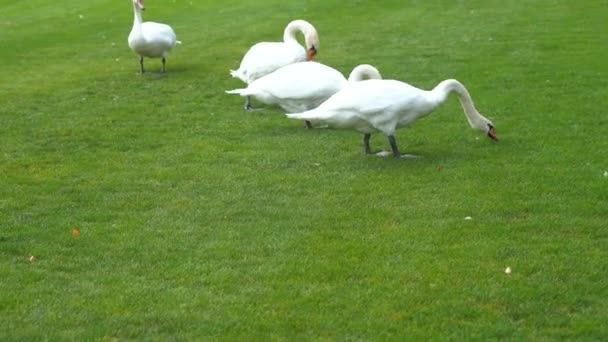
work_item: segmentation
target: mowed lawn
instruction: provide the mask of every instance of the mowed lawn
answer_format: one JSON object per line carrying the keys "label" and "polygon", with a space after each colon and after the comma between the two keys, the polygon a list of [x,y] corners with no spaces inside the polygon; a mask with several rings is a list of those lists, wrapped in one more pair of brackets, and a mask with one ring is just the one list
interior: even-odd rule
{"label": "mowed lawn", "polygon": [[[160,60],[146,60],[148,74],[138,75],[138,58],[126,45],[134,14],[129,0],[0,1],[0,340],[489,340],[608,340],[608,117],[606,110],[608,82],[608,8],[604,1],[335,1],[147,1],[143,19],[170,23],[182,42],[169,56],[166,75],[159,75]],[[494,122],[501,141],[495,142],[469,127],[455,96],[432,115],[396,133],[400,149],[423,157],[409,161],[363,155],[361,133],[323,129],[305,130],[301,121],[289,121],[277,107],[244,113],[242,99],[223,91],[244,86],[228,74],[255,42],[280,40],[286,23],[300,17],[316,26],[322,43],[316,59],[347,74],[358,64],[370,63],[384,75],[429,90],[443,79],[456,78],[467,87],[480,111]],[[390,149],[385,135],[372,136],[372,149]]]}

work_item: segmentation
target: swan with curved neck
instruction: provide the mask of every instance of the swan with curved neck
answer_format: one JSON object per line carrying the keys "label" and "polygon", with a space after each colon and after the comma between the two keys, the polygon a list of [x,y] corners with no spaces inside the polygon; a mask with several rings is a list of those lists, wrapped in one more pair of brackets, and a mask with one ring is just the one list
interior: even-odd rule
{"label": "swan with curved neck", "polygon": [[451,79],[440,82],[431,92],[430,90],[431,97],[436,102],[438,106],[445,102],[450,93],[455,93],[458,97],[468,122],[471,127],[486,132],[488,136],[494,140],[498,141],[498,137],[495,130],[493,123],[478,112],[468,91],[459,81],[452,79]]}
{"label": "swan with curved neck", "polygon": [[176,35],[171,27],[165,24],[153,22],[143,22],[142,13],[145,9],[144,0],[133,0],[134,18],[133,26],[128,38],[128,44],[130,48],[140,56],[140,71],[143,75],[145,71],[144,66],[144,57],[153,58],[162,58],[162,72],[164,73],[166,69],[166,59],[170,50],[177,44],[182,44],[176,39]]}
{"label": "swan with curved neck", "polygon": [[298,44],[296,37],[296,33],[300,32],[304,35],[306,51],[307,57],[310,62],[317,53],[320,46],[320,44],[317,32],[313,25],[308,22],[304,20],[299,19],[291,22],[287,25],[284,31],[283,39],[284,43],[294,44]]}
{"label": "swan with curved neck", "polygon": [[348,79],[349,82],[356,82],[361,81],[367,79],[382,79],[381,75],[378,70],[374,67],[368,64],[361,64],[354,68],[351,72]]}
{"label": "swan with curved neck", "polygon": [[[284,30],[283,37],[283,42],[261,42],[254,45],[250,48],[244,56],[240,64],[239,69],[230,71],[232,76],[241,80],[247,84],[251,84],[254,81],[277,70],[282,67],[291,64],[311,60],[318,51],[320,46],[319,39],[317,32],[313,25],[306,21],[298,19],[290,22]],[[305,48],[300,45],[296,39],[296,33],[303,33],[305,40]],[[248,96],[244,107],[248,110],[252,109]]]}
{"label": "swan with curved neck", "polygon": [[364,150],[366,154],[372,153],[369,144],[372,133],[381,132],[387,135],[394,157],[408,157],[399,151],[394,135],[396,130],[432,113],[435,109],[445,102],[450,93],[454,93],[458,96],[470,126],[484,132],[493,140],[498,140],[494,124],[478,112],[467,90],[459,81],[451,79],[443,81],[430,91],[426,91],[412,86],[403,82],[392,80],[372,80],[351,83],[339,91],[318,107],[305,112],[293,114],[286,114],[288,118],[310,121],[319,121],[335,128],[353,129],[364,134]]}

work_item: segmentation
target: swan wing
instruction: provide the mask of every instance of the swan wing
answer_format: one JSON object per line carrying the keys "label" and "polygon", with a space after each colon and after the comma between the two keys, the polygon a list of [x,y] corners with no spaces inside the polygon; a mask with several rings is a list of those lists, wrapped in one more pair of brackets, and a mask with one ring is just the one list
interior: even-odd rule
{"label": "swan wing", "polygon": [[145,57],[165,57],[168,53],[177,43],[177,41],[175,33],[171,27],[165,24],[152,22],[143,22],[138,31],[132,31],[129,37],[129,46],[138,54]]}
{"label": "swan wing", "polygon": [[164,44],[164,45],[173,47],[177,43],[176,35],[173,29],[168,25],[160,23],[152,22],[143,22],[142,25],[142,33],[144,37],[147,41],[153,41],[159,44]]}
{"label": "swan wing", "polygon": [[298,99],[324,96],[328,98],[342,88],[345,84],[346,80],[340,72],[328,66],[315,62],[301,62],[285,66],[253,82],[250,87],[270,94],[275,97],[282,99]]}
{"label": "swan wing", "polygon": [[306,53],[303,47],[298,44],[279,42],[262,42],[251,47],[242,59],[239,69],[230,73],[248,84],[261,77],[271,73],[276,70],[286,65],[307,60]]}
{"label": "swan wing", "polygon": [[321,121],[333,127],[340,128],[348,128],[367,133],[375,131],[381,131],[391,135],[396,128],[410,122],[417,117],[418,110],[425,103],[423,91],[402,82],[390,80],[366,80],[348,84],[316,109],[297,115],[287,117],[312,121]]}

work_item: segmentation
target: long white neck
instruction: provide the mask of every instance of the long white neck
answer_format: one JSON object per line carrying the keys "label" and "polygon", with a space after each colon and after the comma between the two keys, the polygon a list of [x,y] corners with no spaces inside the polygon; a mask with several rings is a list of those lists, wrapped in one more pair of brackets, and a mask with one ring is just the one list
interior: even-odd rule
{"label": "long white neck", "polygon": [[468,91],[459,81],[453,79],[449,79],[441,82],[430,92],[431,100],[434,101],[436,106],[438,106],[445,102],[449,94],[452,92],[456,93],[459,98],[461,104],[470,125],[475,128],[482,129],[487,129],[487,124],[490,122],[478,112]]}
{"label": "long white neck", "polygon": [[286,43],[297,43],[296,34],[299,32],[303,33],[307,40],[311,30],[315,30],[314,29],[311,24],[303,20],[294,20],[288,24],[284,31],[283,41]]}
{"label": "long white neck", "polygon": [[382,78],[378,70],[374,67],[367,64],[363,64],[358,66],[353,69],[349,76],[348,81],[353,82],[361,81],[365,79],[382,79]]}
{"label": "long white neck", "polygon": [[139,28],[140,27],[143,20],[142,17],[141,11],[138,7],[137,3],[135,2],[133,2],[134,16],[134,20],[133,29]]}

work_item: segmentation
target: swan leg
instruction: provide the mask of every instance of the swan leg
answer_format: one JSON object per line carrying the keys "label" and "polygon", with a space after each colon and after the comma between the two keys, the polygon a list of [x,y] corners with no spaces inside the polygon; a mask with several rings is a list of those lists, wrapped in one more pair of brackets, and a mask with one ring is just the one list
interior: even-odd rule
{"label": "swan leg", "polygon": [[398,148],[396,142],[394,135],[388,135],[388,139],[391,146],[393,152],[393,156],[396,158],[402,158],[406,159],[419,158],[419,156],[411,154],[401,154],[401,153]]}
{"label": "swan leg", "polygon": [[305,122],[305,127],[308,129],[312,129],[313,127],[311,122],[307,120]]}
{"label": "swan leg", "polygon": [[246,98],[244,108],[247,111],[252,111],[253,109],[253,107],[251,105],[251,101],[249,96],[246,96]]}
{"label": "swan leg", "polygon": [[396,143],[396,141],[394,135],[388,135],[388,139],[391,146],[393,152],[393,156],[396,158],[400,158],[401,156],[401,154]]}
{"label": "swan leg", "polygon": [[251,101],[249,96],[246,96],[246,98],[244,108],[246,111],[251,112],[262,110],[264,108],[255,108],[251,105]]}
{"label": "swan leg", "polygon": [[388,156],[392,153],[384,150],[377,152],[372,152],[370,146],[371,133],[365,133],[364,136],[364,151],[366,155],[374,154],[379,157],[386,157]]}
{"label": "swan leg", "polygon": [[143,74],[144,74],[145,70],[144,72],[144,57],[142,56],[140,56],[140,73]]}
{"label": "swan leg", "polygon": [[370,133],[366,133],[365,132],[363,142],[364,140],[364,151],[366,155],[367,155],[371,154],[370,141],[371,135]]}
{"label": "swan leg", "polygon": [[165,73],[166,69],[166,59],[164,56],[162,59],[162,68],[161,73]]}

